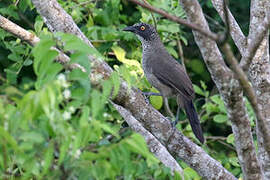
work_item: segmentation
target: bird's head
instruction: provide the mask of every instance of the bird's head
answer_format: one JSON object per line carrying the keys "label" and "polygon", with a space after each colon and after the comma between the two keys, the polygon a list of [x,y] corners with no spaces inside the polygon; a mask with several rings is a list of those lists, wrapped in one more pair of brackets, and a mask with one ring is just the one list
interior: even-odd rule
{"label": "bird's head", "polygon": [[150,41],[157,39],[158,39],[158,35],[156,29],[151,25],[144,23],[138,23],[136,24],[135,24],[131,26],[129,26],[123,29],[123,31],[128,31],[132,32],[137,35],[141,42]]}

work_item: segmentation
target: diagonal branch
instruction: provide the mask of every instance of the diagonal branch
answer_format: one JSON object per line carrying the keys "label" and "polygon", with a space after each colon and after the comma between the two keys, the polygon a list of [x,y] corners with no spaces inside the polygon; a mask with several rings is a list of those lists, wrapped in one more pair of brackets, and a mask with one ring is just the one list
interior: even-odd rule
{"label": "diagonal branch", "polygon": [[17,25],[0,15],[0,27],[8,32],[9,32],[21,39],[27,42],[31,45],[33,46],[37,44],[40,40],[39,38],[32,33],[29,32]]}
{"label": "diagonal branch", "polygon": [[192,29],[201,33],[206,36],[215,41],[220,41],[219,36],[217,34],[213,33],[209,30],[202,29],[198,26],[176,16],[170,14],[165,11],[154,7],[148,4],[142,2],[138,0],[128,0],[134,3],[151,11],[152,12],[154,12],[163,16],[170,20],[186,26]]}
{"label": "diagonal branch", "polygon": [[[243,33],[240,27],[233,16],[229,9],[227,8],[228,15],[229,21],[228,25],[230,26],[230,32],[231,36],[239,50],[242,55],[246,52],[245,49],[246,49],[247,39]],[[212,0],[212,3],[215,9],[216,9],[223,21],[224,23],[225,21],[225,16],[224,9],[223,0]]]}
{"label": "diagonal branch", "polygon": [[113,105],[125,120],[128,124],[131,129],[140,134],[144,137],[146,141],[151,152],[155,154],[155,155],[165,166],[169,167],[172,171],[176,171],[180,174],[182,179],[184,179],[184,174],[183,170],[179,165],[177,162],[163,145],[148,131],[141,125],[141,123],[136,120],[129,111],[124,108],[123,107],[116,104],[111,101],[111,102]]}
{"label": "diagonal branch", "polygon": [[[35,34],[31,33],[12,22],[4,17],[0,15],[0,27],[10,33],[16,36],[22,40],[27,42],[28,43],[33,46],[37,44],[40,40]],[[57,51],[59,54],[56,60],[58,62],[64,65],[65,68],[70,70],[76,68],[80,69],[82,72],[86,72],[85,68],[80,65],[76,63],[71,64],[67,64],[69,61],[69,57],[56,48],[54,47],[52,47],[52,49]]]}
{"label": "diagonal branch", "polygon": [[[226,170],[220,163],[212,158],[201,148],[188,139],[180,132],[172,128],[170,122],[154,108],[146,103],[144,98],[139,92],[134,89],[129,89],[127,84],[122,80],[118,95],[117,95],[113,102],[122,106],[129,111],[130,111],[135,118],[163,144],[167,144],[167,150],[176,157],[180,158],[186,163],[193,168],[203,177],[207,179],[212,179],[216,178],[225,179],[236,179],[233,175]],[[56,0],[49,0],[45,1],[39,0],[32,0],[32,1],[52,32],[59,31],[75,34],[80,34],[80,31],[74,31],[74,29],[78,29],[75,24],[67,21],[73,21],[71,17],[60,7]],[[101,76],[104,79],[108,79],[113,70],[103,61],[97,59],[94,57],[89,57],[89,60],[93,62],[91,77]],[[68,24],[75,27],[66,26]],[[80,38],[82,35],[79,35]]]}
{"label": "diagonal branch", "polygon": [[254,33],[254,34],[255,35],[248,37],[252,39],[249,40],[248,46],[245,51],[247,52],[243,53],[243,56],[240,62],[240,66],[242,67],[244,71],[247,71],[250,65],[252,60],[256,53],[259,47],[262,43],[264,38],[267,37],[267,33],[269,29],[270,25],[270,12],[268,15],[269,17],[264,20],[260,26],[258,26]]}

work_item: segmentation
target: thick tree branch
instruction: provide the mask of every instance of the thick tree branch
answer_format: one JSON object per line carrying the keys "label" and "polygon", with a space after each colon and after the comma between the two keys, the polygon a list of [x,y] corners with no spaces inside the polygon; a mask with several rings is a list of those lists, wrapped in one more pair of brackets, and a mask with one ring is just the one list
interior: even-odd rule
{"label": "thick tree branch", "polygon": [[[181,159],[193,168],[203,177],[207,179],[213,179],[217,178],[222,179],[237,179],[223,167],[222,167],[220,163],[213,159],[198,146],[186,138],[179,131],[172,128],[169,121],[154,108],[145,103],[145,99],[139,92],[134,89],[130,90],[125,82],[121,82],[119,93],[113,101],[131,112],[134,117],[163,144],[166,144],[169,153]],[[80,34],[80,31],[72,31],[78,29],[74,22],[59,5],[56,0],[49,0],[45,1],[39,0],[32,0],[37,9],[44,18],[49,28],[53,31],[62,31],[67,33]],[[91,77],[95,78],[98,75],[105,79],[109,77],[113,70],[103,61],[98,60],[93,57],[88,57],[93,63]],[[69,26],[65,25],[69,23]],[[83,37],[81,34],[79,37]],[[69,22],[66,21],[73,21]],[[69,27],[74,26],[76,27]]]}
{"label": "thick tree branch", "polygon": [[[239,50],[241,54],[243,54],[247,51],[245,51],[247,45],[247,39],[244,35],[235,19],[229,9],[228,10],[228,15],[229,21],[228,25],[230,26],[230,34],[235,43]],[[215,8],[224,22],[225,22],[225,16],[223,2],[225,0],[212,0],[212,3]]]}
{"label": "thick tree branch", "polygon": [[[247,77],[242,69],[238,66],[238,62],[233,53],[230,46],[226,42],[221,48],[226,57],[226,60],[234,72],[235,72],[236,76],[245,92],[247,97],[251,104],[255,113],[257,120],[257,126],[261,129],[260,133],[261,133],[264,140],[264,147],[267,152],[268,156],[270,155],[270,128],[268,124],[262,115],[262,113],[259,109],[258,104],[257,97]],[[229,22],[229,18],[228,9],[226,6],[226,1],[224,0],[224,8],[225,22],[226,26],[230,29]]]}
{"label": "thick tree branch", "polygon": [[247,97],[251,104],[254,110],[258,123],[257,125],[260,127],[262,135],[265,140],[265,142],[264,146],[270,156],[270,130],[267,123],[261,113],[258,106],[257,97],[247,77],[242,69],[238,66],[238,62],[234,55],[233,54],[230,46],[226,43],[225,45],[221,47],[222,50],[226,57],[226,60],[229,64],[232,69],[236,74],[236,76],[239,80],[245,92]]}
{"label": "thick tree branch", "polygon": [[146,141],[151,152],[155,154],[155,155],[165,166],[169,167],[172,171],[176,171],[180,174],[182,179],[184,179],[184,174],[183,170],[179,165],[177,162],[167,150],[154,136],[141,125],[141,123],[136,120],[129,111],[124,108],[123,107],[116,104],[111,101],[111,102],[113,105],[125,120],[128,124],[131,129],[140,134],[144,137]]}
{"label": "thick tree branch", "polygon": [[[240,164],[242,168],[244,177],[246,179],[262,179],[262,175],[261,168],[256,156],[255,148],[251,131],[250,123],[245,106],[245,103],[243,97],[243,92],[238,80],[235,77],[232,71],[228,69],[223,60],[221,53],[220,53],[216,43],[208,38],[193,30],[195,40],[199,47],[205,62],[212,77],[219,90],[220,93],[225,103],[228,113],[229,118],[232,123],[232,128],[235,138],[235,143],[238,156]],[[182,6],[185,11],[189,21],[198,25],[203,29],[209,29],[208,25],[205,19],[201,8],[197,0],[179,0]]]}
{"label": "thick tree branch", "polygon": [[[258,41],[259,45],[257,49],[255,46],[255,53],[252,54],[253,57],[251,61],[250,65],[247,65],[249,77],[254,88],[258,99],[258,103],[259,109],[270,127],[270,73],[269,50],[269,32],[267,31],[262,41]],[[248,38],[248,46],[253,46],[253,41],[257,39],[257,36],[259,36],[260,32],[258,33],[258,29],[264,29],[264,22],[268,13],[268,19],[269,21],[270,4],[270,0],[251,0],[250,15],[250,26]],[[266,179],[270,179],[270,157],[267,152],[264,146],[265,144],[265,140],[261,132],[260,126],[256,126],[257,130],[258,153],[259,157],[264,173]],[[242,65],[246,62],[242,61]]]}

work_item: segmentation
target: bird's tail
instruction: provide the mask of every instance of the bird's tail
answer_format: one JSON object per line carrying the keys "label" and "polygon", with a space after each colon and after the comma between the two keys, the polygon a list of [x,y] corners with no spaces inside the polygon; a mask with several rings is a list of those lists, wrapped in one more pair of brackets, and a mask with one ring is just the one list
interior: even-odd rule
{"label": "bird's tail", "polygon": [[201,128],[199,119],[197,113],[193,104],[192,100],[185,100],[183,106],[184,104],[184,107],[185,111],[190,123],[192,129],[195,135],[202,144],[204,143],[204,140],[203,133]]}

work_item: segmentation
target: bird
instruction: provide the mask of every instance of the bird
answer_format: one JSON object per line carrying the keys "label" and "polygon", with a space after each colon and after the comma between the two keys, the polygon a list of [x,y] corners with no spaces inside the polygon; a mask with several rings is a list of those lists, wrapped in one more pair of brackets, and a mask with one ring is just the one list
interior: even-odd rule
{"label": "bird", "polygon": [[142,67],[145,75],[150,84],[157,89],[160,93],[146,92],[143,94],[149,96],[154,95],[161,96],[165,99],[172,97],[176,97],[177,102],[178,106],[177,110],[176,119],[171,125],[175,126],[179,120],[179,112],[182,107],[184,109],[190,124],[193,132],[198,140],[203,144],[204,142],[204,138],[198,115],[194,106],[193,101],[195,94],[192,83],[183,66],[179,63],[169,54],[161,40],[159,35],[156,29],[152,25],[145,23],[141,22],[133,25],[125,27],[122,31],[126,31],[134,33],[138,38],[142,45]]}

